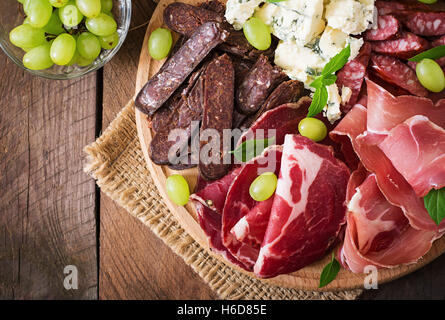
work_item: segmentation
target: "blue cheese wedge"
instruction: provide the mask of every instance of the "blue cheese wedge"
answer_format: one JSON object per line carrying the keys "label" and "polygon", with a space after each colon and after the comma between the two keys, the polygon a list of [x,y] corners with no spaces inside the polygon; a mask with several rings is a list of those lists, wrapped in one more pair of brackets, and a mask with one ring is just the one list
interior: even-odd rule
{"label": "blue cheese wedge", "polygon": [[260,4],[264,2],[263,0],[228,0],[226,4],[226,8],[225,17],[228,22],[233,25],[236,30],[242,29],[244,23],[251,17],[252,17],[255,11],[260,5]]}
{"label": "blue cheese wedge", "polygon": [[333,84],[327,87],[328,95],[328,100],[327,104],[324,108],[323,113],[326,118],[332,123],[333,123],[341,117],[341,111],[340,106],[342,102],[341,96],[340,96],[338,88],[336,84]]}
{"label": "blue cheese wedge", "polygon": [[327,25],[331,27],[342,31],[347,34],[357,35],[367,30],[369,26],[373,23],[374,17],[374,0],[331,0],[326,7],[325,17],[327,21]]}

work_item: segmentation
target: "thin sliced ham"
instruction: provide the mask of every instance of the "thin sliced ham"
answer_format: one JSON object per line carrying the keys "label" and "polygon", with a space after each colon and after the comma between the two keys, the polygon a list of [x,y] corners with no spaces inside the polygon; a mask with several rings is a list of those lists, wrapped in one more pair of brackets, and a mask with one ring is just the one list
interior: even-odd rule
{"label": "thin sliced ham", "polygon": [[346,188],[349,177],[349,171],[345,164],[334,157],[332,149],[314,142],[307,138],[297,135],[286,135],[283,147],[283,155],[278,183],[268,225],[258,258],[254,267],[255,274],[260,277],[266,278],[295,271],[321,258],[336,240],[345,221],[345,204]]}

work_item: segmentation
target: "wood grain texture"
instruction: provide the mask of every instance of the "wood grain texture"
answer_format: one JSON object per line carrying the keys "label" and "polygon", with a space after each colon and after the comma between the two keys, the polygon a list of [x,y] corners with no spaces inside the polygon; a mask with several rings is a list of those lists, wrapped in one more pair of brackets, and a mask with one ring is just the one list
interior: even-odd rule
{"label": "wood grain texture", "polygon": [[[99,287],[100,299],[214,299],[218,298],[204,282],[187,264],[138,220],[117,205],[101,192],[100,211],[100,283]],[[123,46],[110,63],[106,65],[103,71],[103,130],[111,122],[133,94],[135,90],[135,80],[141,46],[145,35],[146,25],[138,29],[130,32]],[[134,1],[133,6],[132,28],[141,25],[149,20],[156,5],[150,1]]]}
{"label": "wood grain texture", "polygon": [[[96,77],[94,73],[81,79],[69,81],[50,81],[34,77],[14,65],[4,54],[0,52],[0,191],[0,299],[95,299],[97,295],[96,230],[95,219],[95,182],[83,172],[83,146],[93,141],[95,137],[96,102]],[[64,269],[66,265],[75,265],[78,270],[79,290],[66,290],[63,285]]]}

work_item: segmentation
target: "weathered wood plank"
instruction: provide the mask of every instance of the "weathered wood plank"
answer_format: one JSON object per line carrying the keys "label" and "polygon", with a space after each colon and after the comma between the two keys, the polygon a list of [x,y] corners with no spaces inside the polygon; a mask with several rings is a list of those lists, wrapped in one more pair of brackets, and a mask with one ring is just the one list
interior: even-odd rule
{"label": "weathered wood plank", "polygon": [[[31,299],[95,299],[97,295],[97,271],[95,215],[95,182],[83,172],[83,146],[94,140],[96,121],[96,77],[94,73],[81,79],[69,81],[51,81],[34,77],[17,67],[1,52],[0,57],[1,72],[0,77],[0,272],[0,298]],[[78,290],[66,290],[63,285],[64,275],[63,270],[66,265],[75,265],[78,270]]]}
{"label": "weathered wood plank", "polygon": [[[196,273],[176,255],[144,225],[121,208],[101,192],[100,211],[100,277],[99,293],[100,299],[213,299],[217,297]],[[130,32],[124,45],[111,62],[104,68],[103,129],[114,119],[116,115],[133,95],[140,50],[146,29],[145,26]],[[156,5],[150,1],[143,2],[133,2],[133,8],[132,27],[138,26],[149,20]]]}

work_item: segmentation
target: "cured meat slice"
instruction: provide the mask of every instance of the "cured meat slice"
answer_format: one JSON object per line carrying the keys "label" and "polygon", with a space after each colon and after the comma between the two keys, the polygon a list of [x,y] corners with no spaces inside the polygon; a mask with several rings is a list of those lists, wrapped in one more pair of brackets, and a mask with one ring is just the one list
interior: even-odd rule
{"label": "cured meat slice", "polygon": [[372,43],[372,50],[377,53],[382,54],[394,56],[398,57],[402,59],[408,59],[428,49],[429,49],[430,45],[428,41],[412,33],[408,32],[403,32],[400,37],[394,40],[377,41]]}
{"label": "cured meat slice", "polygon": [[193,71],[216,46],[228,38],[228,32],[224,30],[220,24],[216,22],[208,22],[197,28],[195,32],[175,54],[167,60],[158,73],[153,76],[144,86],[136,97],[135,102],[136,107],[142,112],[146,114],[151,115],[165,103],[170,97],[174,93]]}
{"label": "cured meat slice", "polygon": [[418,96],[425,97],[428,95],[428,91],[420,84],[414,71],[408,66],[404,63],[395,57],[373,54],[371,56],[371,67],[377,76],[388,82],[406,90],[413,94]]}
{"label": "cured meat slice", "polygon": [[244,114],[251,114],[256,112],[266,100],[272,91],[282,82],[287,78],[284,72],[278,67],[271,64],[266,56],[261,55],[258,59],[241,84],[236,94],[236,99],[238,111]]}
{"label": "cured meat slice", "polygon": [[379,146],[395,167],[411,185],[418,196],[422,197],[426,196],[431,189],[440,189],[445,186],[445,130],[431,122],[426,116],[417,115],[396,126]]}
{"label": "cured meat slice", "polygon": [[371,175],[357,188],[348,205],[347,224],[344,243],[340,251],[340,262],[354,273],[363,273],[366,266],[373,265],[377,267],[392,267],[402,264],[414,263],[429,251],[436,234],[430,231],[420,231],[412,228],[400,208],[392,205],[388,202],[380,191],[376,182],[375,175]]}
{"label": "cured meat slice", "polygon": [[[261,155],[251,160],[244,165],[238,175],[234,180],[228,192],[225,203],[222,218],[222,235],[223,243],[232,255],[249,267],[251,271],[258,257],[259,247],[245,242],[238,241],[232,231],[235,225],[254,208],[260,203],[252,199],[249,193],[249,189],[251,184],[257,176],[265,172],[274,172],[277,176],[281,167],[282,147],[275,145],[265,149]],[[269,220],[269,212],[261,214],[261,219]],[[243,238],[248,239],[250,234],[244,234]],[[263,223],[257,219],[255,224]]]}
{"label": "cured meat slice", "polygon": [[383,15],[378,16],[377,27],[376,29],[370,29],[366,31],[364,36],[365,40],[372,41],[380,41],[393,39],[398,37],[400,29],[401,29],[401,25],[398,19],[391,15]]}
{"label": "cured meat slice", "polygon": [[337,83],[338,88],[342,89],[343,87],[347,87],[351,89],[352,93],[350,99],[343,108],[343,112],[348,112],[357,101],[362,87],[363,81],[365,77],[371,54],[371,45],[367,42],[365,42],[360,51],[359,55],[353,60],[348,62],[337,74]]}
{"label": "cured meat slice", "polygon": [[334,157],[331,148],[318,144],[307,138],[297,135],[287,135],[284,144],[280,175],[270,216],[269,224],[254,269],[255,274],[260,277],[265,278],[287,273],[293,272],[321,258],[336,240],[341,228],[345,221],[345,203],[346,189],[349,177],[349,170],[345,165]]}
{"label": "cured meat slice", "polygon": [[386,1],[378,0],[374,2],[376,7],[377,7],[379,15],[385,15],[392,14],[405,16],[411,13],[422,11],[431,11],[429,6],[420,2],[416,0],[392,1]]}
{"label": "cured meat slice", "polygon": [[409,15],[405,23],[407,28],[412,32],[419,35],[426,36],[441,36],[445,34],[445,12],[417,12]]}
{"label": "cured meat slice", "polygon": [[[234,92],[235,74],[232,62],[226,53],[209,63],[204,74],[203,93],[203,109],[200,142],[199,172],[205,179],[214,180],[223,177],[228,171],[231,165],[231,158],[229,153],[231,146],[225,146],[223,137],[224,129],[232,129],[232,121],[234,98]],[[210,128],[212,132],[207,131],[206,135],[206,131]],[[217,150],[214,146],[218,146]]]}

